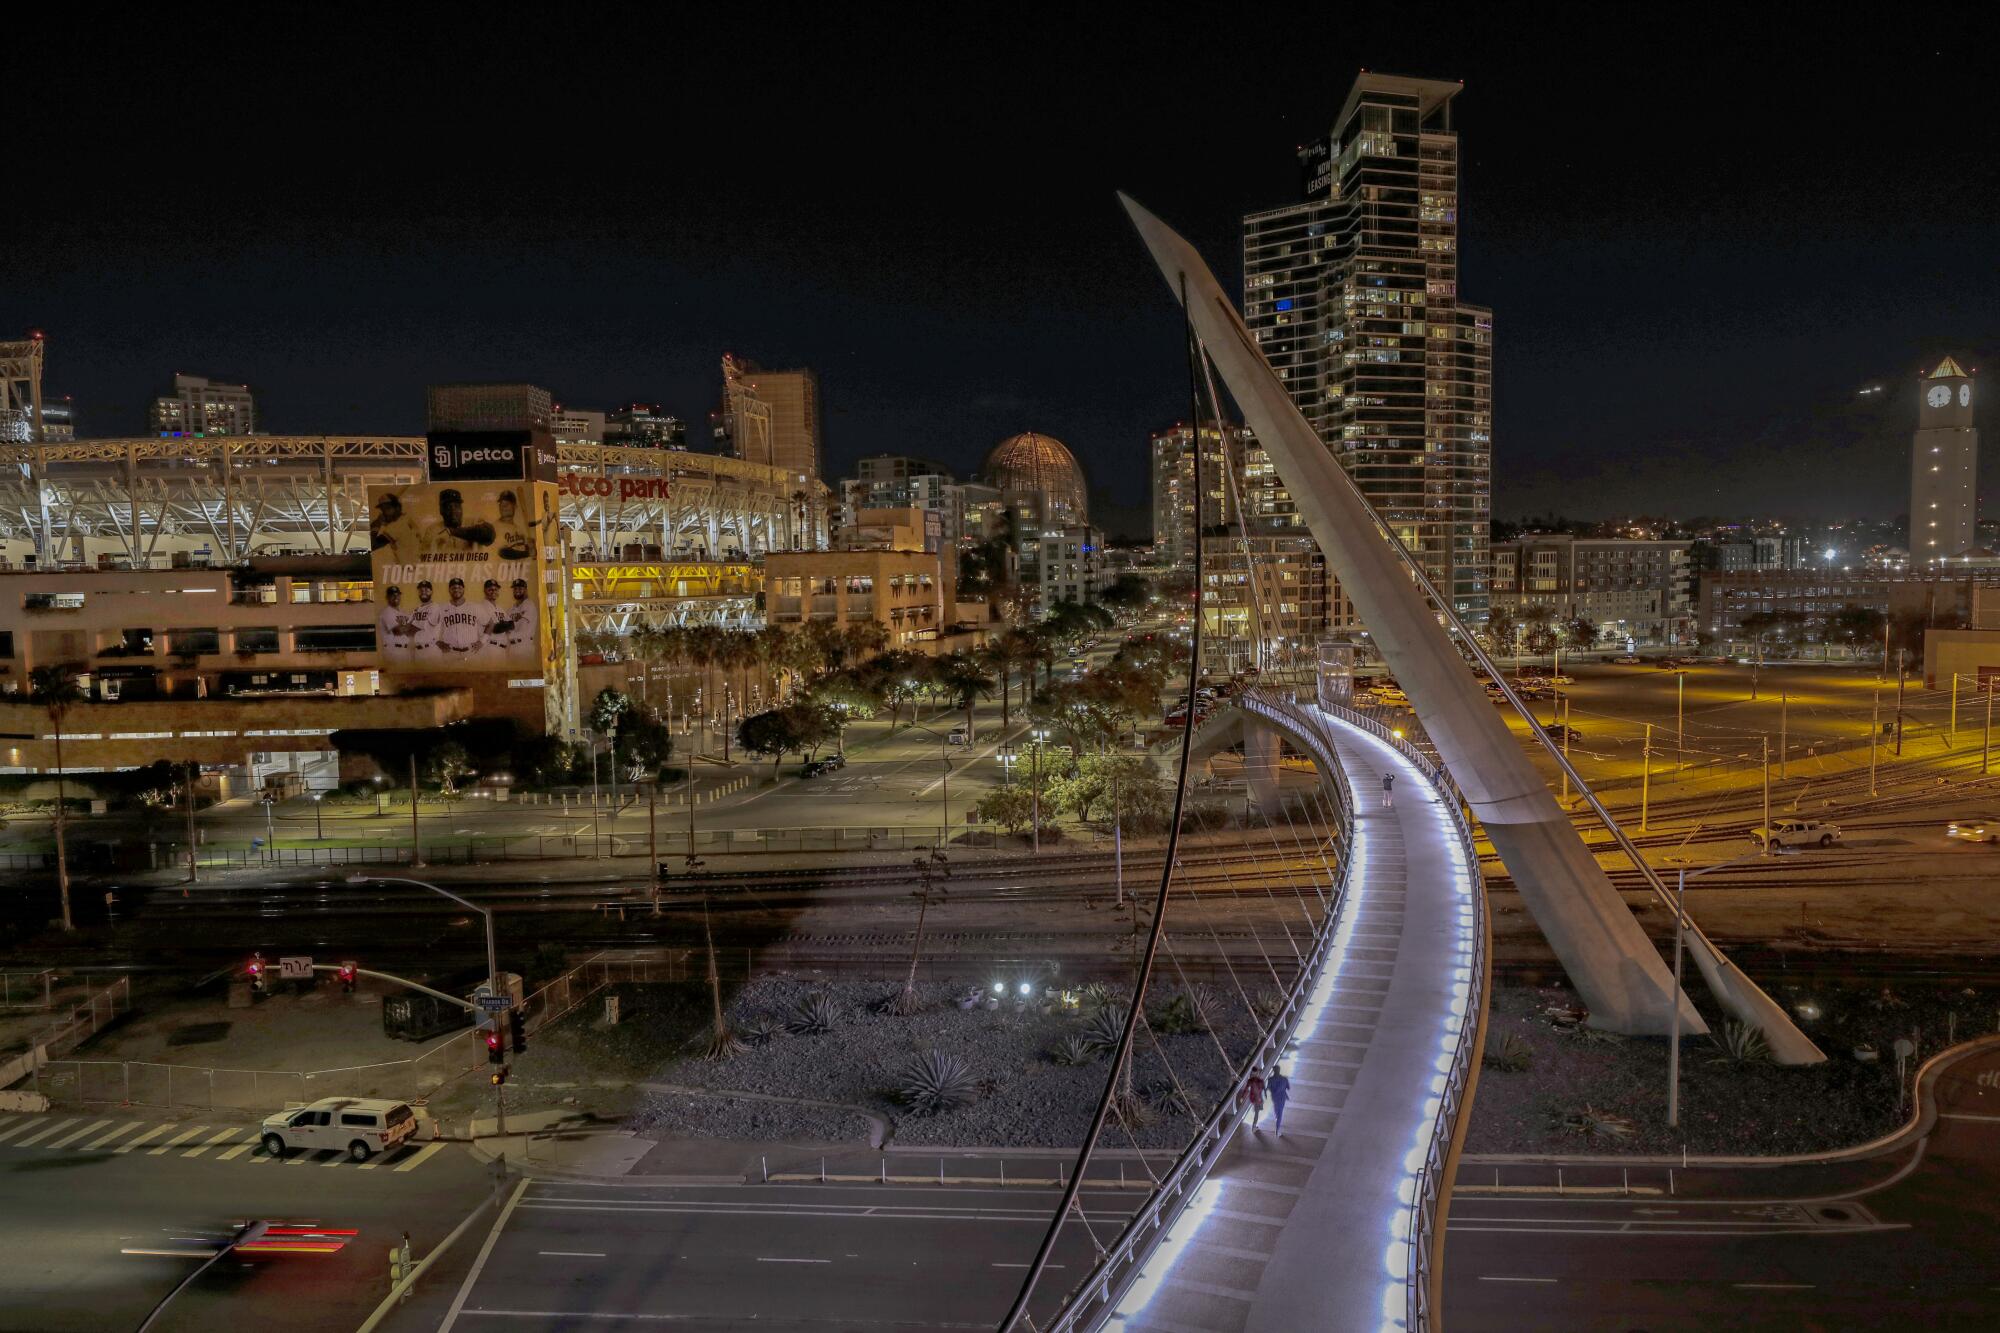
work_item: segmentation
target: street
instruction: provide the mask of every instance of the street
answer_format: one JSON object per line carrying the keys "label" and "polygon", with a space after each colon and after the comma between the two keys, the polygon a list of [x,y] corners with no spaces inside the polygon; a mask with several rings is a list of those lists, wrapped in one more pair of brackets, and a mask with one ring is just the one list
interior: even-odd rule
{"label": "street", "polygon": [[327,1154],[290,1154],[283,1164],[264,1157],[248,1124],[221,1140],[226,1127],[177,1123],[116,1112],[86,1116],[0,1116],[0,1306],[3,1333],[91,1333],[132,1329],[200,1260],[124,1254],[125,1249],[189,1249],[179,1238],[209,1238],[249,1219],[309,1221],[359,1232],[339,1254],[276,1254],[249,1261],[225,1259],[174,1300],[155,1328],[162,1333],[241,1327],[350,1333],[388,1290],[387,1254],[406,1229],[419,1256],[429,1252],[492,1188],[486,1167],[458,1145],[410,1147],[361,1167]]}

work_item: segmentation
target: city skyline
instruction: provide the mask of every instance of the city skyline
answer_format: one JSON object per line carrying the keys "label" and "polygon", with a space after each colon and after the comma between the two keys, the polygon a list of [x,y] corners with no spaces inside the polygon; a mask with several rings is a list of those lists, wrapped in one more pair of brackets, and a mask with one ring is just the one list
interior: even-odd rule
{"label": "city skyline", "polygon": [[[74,396],[84,435],[130,434],[174,370],[250,383],[264,428],[280,431],[415,430],[424,382],[532,378],[580,408],[647,399],[697,423],[716,402],[715,361],[726,350],[821,375],[828,476],[877,451],[934,455],[964,476],[999,438],[1036,429],[1073,444],[1113,531],[1144,528],[1143,457],[1151,434],[1186,415],[1174,326],[1151,307],[1110,193],[1123,185],[1220,257],[1240,253],[1240,217],[1296,196],[1295,147],[1327,132],[1357,66],[1465,81],[1463,279],[1508,332],[1496,348],[1494,513],[1773,510],[1894,514],[1919,367],[1949,353],[1973,367],[1992,364],[1994,275],[1981,258],[1978,208],[1994,172],[1958,71],[1977,43],[1898,35],[1868,42],[1746,24],[1726,45],[1660,29],[1642,36],[1656,62],[1605,77],[1604,60],[1635,45],[1632,32],[1584,24],[1498,63],[1476,27],[1415,43],[1357,26],[1320,79],[1194,111],[1172,86],[1141,77],[1143,51],[1112,67],[1088,39],[1045,71],[1045,93],[994,124],[976,109],[1004,95],[1003,49],[930,119],[907,114],[951,91],[914,82],[827,104],[802,58],[798,91],[748,115],[741,137],[796,134],[785,159],[679,142],[635,184],[587,121],[566,120],[562,167],[496,181],[476,134],[463,162],[442,163],[419,146],[371,148],[363,194],[334,209],[308,184],[350,136],[280,112],[264,127],[225,126],[264,150],[228,198],[193,209],[134,208],[118,183],[144,160],[88,108],[50,128],[55,155],[96,164],[51,201],[48,222],[4,260],[13,322],[49,332],[52,394]],[[1910,136],[1854,105],[1845,85],[1887,64],[1920,76],[1913,119],[1951,132]],[[1773,165],[1758,135],[1730,131],[1779,109],[1823,129]],[[1674,53],[1754,92],[1744,111],[1689,101]],[[223,131],[226,107],[196,99],[165,112],[162,129],[191,142]],[[497,50],[455,50],[444,92],[496,72]],[[140,56],[138,29],[105,39],[106,67]],[[457,125],[442,96],[409,111],[415,124]],[[709,76],[687,74],[677,97],[698,104]],[[598,125],[622,123],[615,89]]]}

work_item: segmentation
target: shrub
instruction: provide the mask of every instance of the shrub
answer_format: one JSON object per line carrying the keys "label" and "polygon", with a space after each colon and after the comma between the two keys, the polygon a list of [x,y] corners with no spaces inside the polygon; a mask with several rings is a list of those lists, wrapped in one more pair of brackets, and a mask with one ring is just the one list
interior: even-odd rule
{"label": "shrub", "polygon": [[1712,1032],[1711,1037],[1719,1051],[1713,1058],[1714,1063],[1755,1064],[1768,1062],[1770,1055],[1768,1043],[1762,1032],[1754,1026],[1731,1019],[1718,1034]]}
{"label": "shrub", "polygon": [[1079,993],[1079,1008],[1086,1013],[1093,1013],[1106,1007],[1116,1005],[1122,1002],[1121,994],[1106,983],[1100,982],[1091,982],[1083,987]]}
{"label": "shrub", "polygon": [[1526,1072],[1533,1064],[1533,1050],[1529,1043],[1517,1033],[1510,1033],[1505,1035],[1496,1047],[1485,1052],[1483,1060],[1484,1067],[1504,1072]]}
{"label": "shrub", "polygon": [[1608,1030],[1591,1027],[1586,1023],[1581,1022],[1561,1029],[1564,1035],[1582,1044],[1617,1044],[1624,1040],[1622,1035]]}
{"label": "shrub", "polygon": [[1116,1049],[1122,1036],[1127,1014],[1123,1006],[1112,1004],[1099,1009],[1086,1021],[1079,1035],[1087,1043],[1099,1053],[1108,1054]]}
{"label": "shrub", "polygon": [[784,1026],[771,1016],[760,1014],[747,1022],[739,1032],[739,1036],[746,1045],[756,1047],[768,1045],[784,1033]]}
{"label": "shrub", "polygon": [[903,1103],[918,1113],[935,1114],[950,1111],[972,1104],[978,1096],[978,1084],[966,1063],[955,1055],[934,1048],[912,1056],[900,1072],[898,1096]]}
{"label": "shrub", "polygon": [[1051,1063],[1061,1066],[1079,1066],[1092,1063],[1099,1057],[1100,1049],[1080,1033],[1071,1033],[1060,1036],[1046,1054]]}
{"label": "shrub", "polygon": [[838,1007],[829,995],[821,993],[807,996],[800,1001],[784,1024],[791,1033],[801,1035],[819,1035],[831,1030],[839,1021]]}
{"label": "shrub", "polygon": [[1253,1011],[1260,1020],[1268,1022],[1277,1016],[1284,1006],[1284,996],[1277,989],[1266,987],[1258,990],[1251,1000]]}
{"label": "shrub", "polygon": [[1566,1132],[1577,1135],[1587,1140],[1622,1139],[1630,1137],[1637,1128],[1628,1117],[1610,1112],[1603,1112],[1587,1104],[1583,1108],[1558,1115],[1558,1127]]}
{"label": "shrub", "polygon": [[731,1058],[745,1049],[745,1044],[728,1024],[725,1022],[710,1029],[703,1051],[704,1058],[711,1061],[723,1061]]}
{"label": "shrub", "polygon": [[1150,1022],[1155,1035],[1164,1036],[1206,1032],[1208,1028],[1191,994],[1184,992],[1174,996],[1167,1005],[1150,1015]]}

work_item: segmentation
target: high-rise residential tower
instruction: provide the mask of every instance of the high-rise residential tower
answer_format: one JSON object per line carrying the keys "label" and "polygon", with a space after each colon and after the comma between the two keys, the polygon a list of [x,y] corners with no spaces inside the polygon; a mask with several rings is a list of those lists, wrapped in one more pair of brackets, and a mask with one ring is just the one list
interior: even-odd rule
{"label": "high-rise residential tower", "polygon": [[1157,557],[1172,567],[1192,566],[1196,525],[1208,530],[1234,522],[1238,511],[1232,499],[1229,471],[1241,455],[1249,433],[1240,427],[1229,427],[1228,438],[1211,426],[1201,429],[1201,487],[1197,498],[1194,427],[1181,423],[1151,436],[1152,487],[1152,535]]}
{"label": "high-rise residential tower", "polygon": [[749,361],[727,354],[723,357],[724,399],[717,423],[717,436],[737,458],[778,468],[815,481],[822,474],[819,396],[816,374],[808,369],[765,371]]}
{"label": "high-rise residential tower", "polygon": [[224,435],[245,435],[257,433],[253,397],[247,385],[215,383],[204,377],[175,374],[172,393],[155,398],[150,414],[150,429],[161,434]]}
{"label": "high-rise residential tower", "polygon": [[1978,442],[1974,422],[1972,377],[1948,355],[1920,381],[1919,424],[1913,440],[1909,547],[1913,566],[1928,566],[1962,554],[1975,544],[1977,462]]}
{"label": "high-rise residential tower", "polygon": [[1328,137],[1301,150],[1304,201],[1245,218],[1245,323],[1310,423],[1458,613],[1476,621],[1488,610],[1492,403],[1492,312],[1459,301],[1457,250],[1459,206],[1458,143],[1450,108],[1460,83],[1363,73],[1350,91]]}

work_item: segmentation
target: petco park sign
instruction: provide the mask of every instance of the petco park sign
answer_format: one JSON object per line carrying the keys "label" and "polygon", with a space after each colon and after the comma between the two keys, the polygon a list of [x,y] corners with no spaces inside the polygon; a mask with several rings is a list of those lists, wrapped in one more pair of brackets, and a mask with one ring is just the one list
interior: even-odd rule
{"label": "petco park sign", "polygon": [[610,477],[563,473],[559,479],[560,492],[566,496],[617,500],[622,503],[628,501],[669,500],[671,493],[670,479],[662,477]]}

